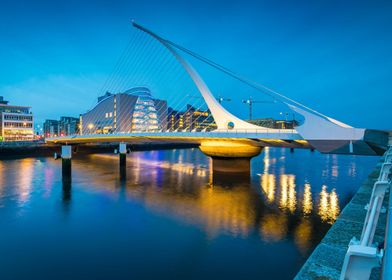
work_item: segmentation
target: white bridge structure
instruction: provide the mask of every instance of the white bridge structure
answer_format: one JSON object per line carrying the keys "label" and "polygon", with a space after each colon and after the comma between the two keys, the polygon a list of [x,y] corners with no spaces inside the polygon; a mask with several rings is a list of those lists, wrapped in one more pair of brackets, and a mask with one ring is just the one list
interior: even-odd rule
{"label": "white bridge structure", "polygon": [[[226,68],[188,50],[160,36],[133,21],[132,23],[134,27],[152,38],[167,50],[185,70],[194,83],[206,104],[218,128],[212,131],[172,131],[162,130],[141,132],[121,131],[113,131],[109,133],[98,133],[94,132],[68,136],[47,138],[47,142],[67,145],[87,143],[108,142],[116,143],[157,142],[180,143],[190,143],[199,144],[202,151],[206,154],[216,159],[223,158],[250,158],[260,153],[261,149],[266,146],[279,147],[315,149],[323,153],[382,155],[388,147],[388,132],[359,128],[355,128],[320,113],[264,86],[240,76]],[[303,117],[303,123],[293,129],[275,129],[259,126],[243,120],[226,110],[214,96],[207,85],[197,71],[181,54],[182,51],[206,63],[230,76],[286,105],[293,111]]]}

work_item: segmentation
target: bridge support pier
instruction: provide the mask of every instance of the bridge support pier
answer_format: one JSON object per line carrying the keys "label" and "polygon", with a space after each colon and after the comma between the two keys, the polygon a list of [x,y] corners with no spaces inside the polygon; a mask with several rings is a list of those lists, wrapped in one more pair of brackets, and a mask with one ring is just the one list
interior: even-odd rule
{"label": "bridge support pier", "polygon": [[120,143],[119,146],[119,164],[120,178],[121,180],[125,180],[126,178],[126,158],[127,150],[126,143]]}
{"label": "bridge support pier", "polygon": [[212,166],[213,172],[222,173],[227,173],[249,175],[250,173],[250,161],[252,157],[259,155],[262,150],[262,147],[250,145],[250,144],[232,141],[209,141],[205,142],[202,142],[199,147],[202,152],[208,156],[212,157]]}
{"label": "bridge support pier", "polygon": [[66,146],[62,146],[61,150],[62,168],[62,179],[63,181],[70,182],[72,177],[72,161],[71,163],[72,155],[72,146],[64,145]]}

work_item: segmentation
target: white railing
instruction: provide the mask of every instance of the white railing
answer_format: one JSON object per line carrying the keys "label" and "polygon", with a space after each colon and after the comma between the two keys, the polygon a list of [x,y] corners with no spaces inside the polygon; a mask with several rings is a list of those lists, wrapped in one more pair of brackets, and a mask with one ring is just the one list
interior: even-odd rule
{"label": "white railing", "polygon": [[144,131],[122,132],[100,133],[93,133],[75,134],[63,136],[47,137],[57,139],[66,138],[73,138],[83,136],[106,136],[111,137],[109,136],[124,135],[135,135],[140,136],[141,134],[150,135],[175,135],[177,136],[193,134],[198,135],[206,135],[204,134],[213,135],[221,135],[225,133],[234,135],[243,134],[262,134],[266,135],[275,134],[273,135],[280,134],[290,134],[288,135],[299,134],[295,129],[271,129],[265,128],[267,129],[235,129],[203,131],[193,131],[195,130],[189,131],[185,130],[179,131]]}
{"label": "white railing", "polygon": [[[383,275],[384,275],[383,279],[392,279],[392,265],[391,261],[392,255],[392,244],[388,244],[389,239],[392,238],[392,229],[388,227],[386,231],[386,242],[384,248],[380,248],[373,243],[373,241],[380,214],[385,212],[382,206],[385,194],[390,188],[391,182],[389,178],[391,174],[392,160],[392,147],[390,147],[384,155],[385,159],[382,165],[379,176],[373,187],[372,194],[367,209],[367,214],[364,223],[360,240],[357,240],[354,236],[350,243],[344,261],[340,278],[342,280],[350,279],[355,280],[369,279],[373,268],[378,267],[382,265]],[[391,199],[390,197],[389,207],[388,220],[392,220],[391,213]],[[385,249],[385,256],[383,257]]]}

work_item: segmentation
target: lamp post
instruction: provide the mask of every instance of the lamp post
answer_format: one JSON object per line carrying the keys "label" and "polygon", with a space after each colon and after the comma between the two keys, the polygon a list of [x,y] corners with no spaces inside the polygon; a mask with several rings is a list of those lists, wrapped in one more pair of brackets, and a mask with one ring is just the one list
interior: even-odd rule
{"label": "lamp post", "polygon": [[91,135],[92,132],[92,128],[93,130],[94,126],[91,122],[89,125],[88,123],[88,128]]}

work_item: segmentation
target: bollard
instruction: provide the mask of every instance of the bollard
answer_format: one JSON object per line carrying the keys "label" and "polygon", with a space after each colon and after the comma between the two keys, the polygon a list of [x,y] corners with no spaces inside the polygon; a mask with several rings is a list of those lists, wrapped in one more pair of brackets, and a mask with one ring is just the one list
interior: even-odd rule
{"label": "bollard", "polygon": [[72,146],[62,146],[61,152],[62,164],[62,176],[63,180],[71,180],[72,170],[71,157],[72,159]]}

